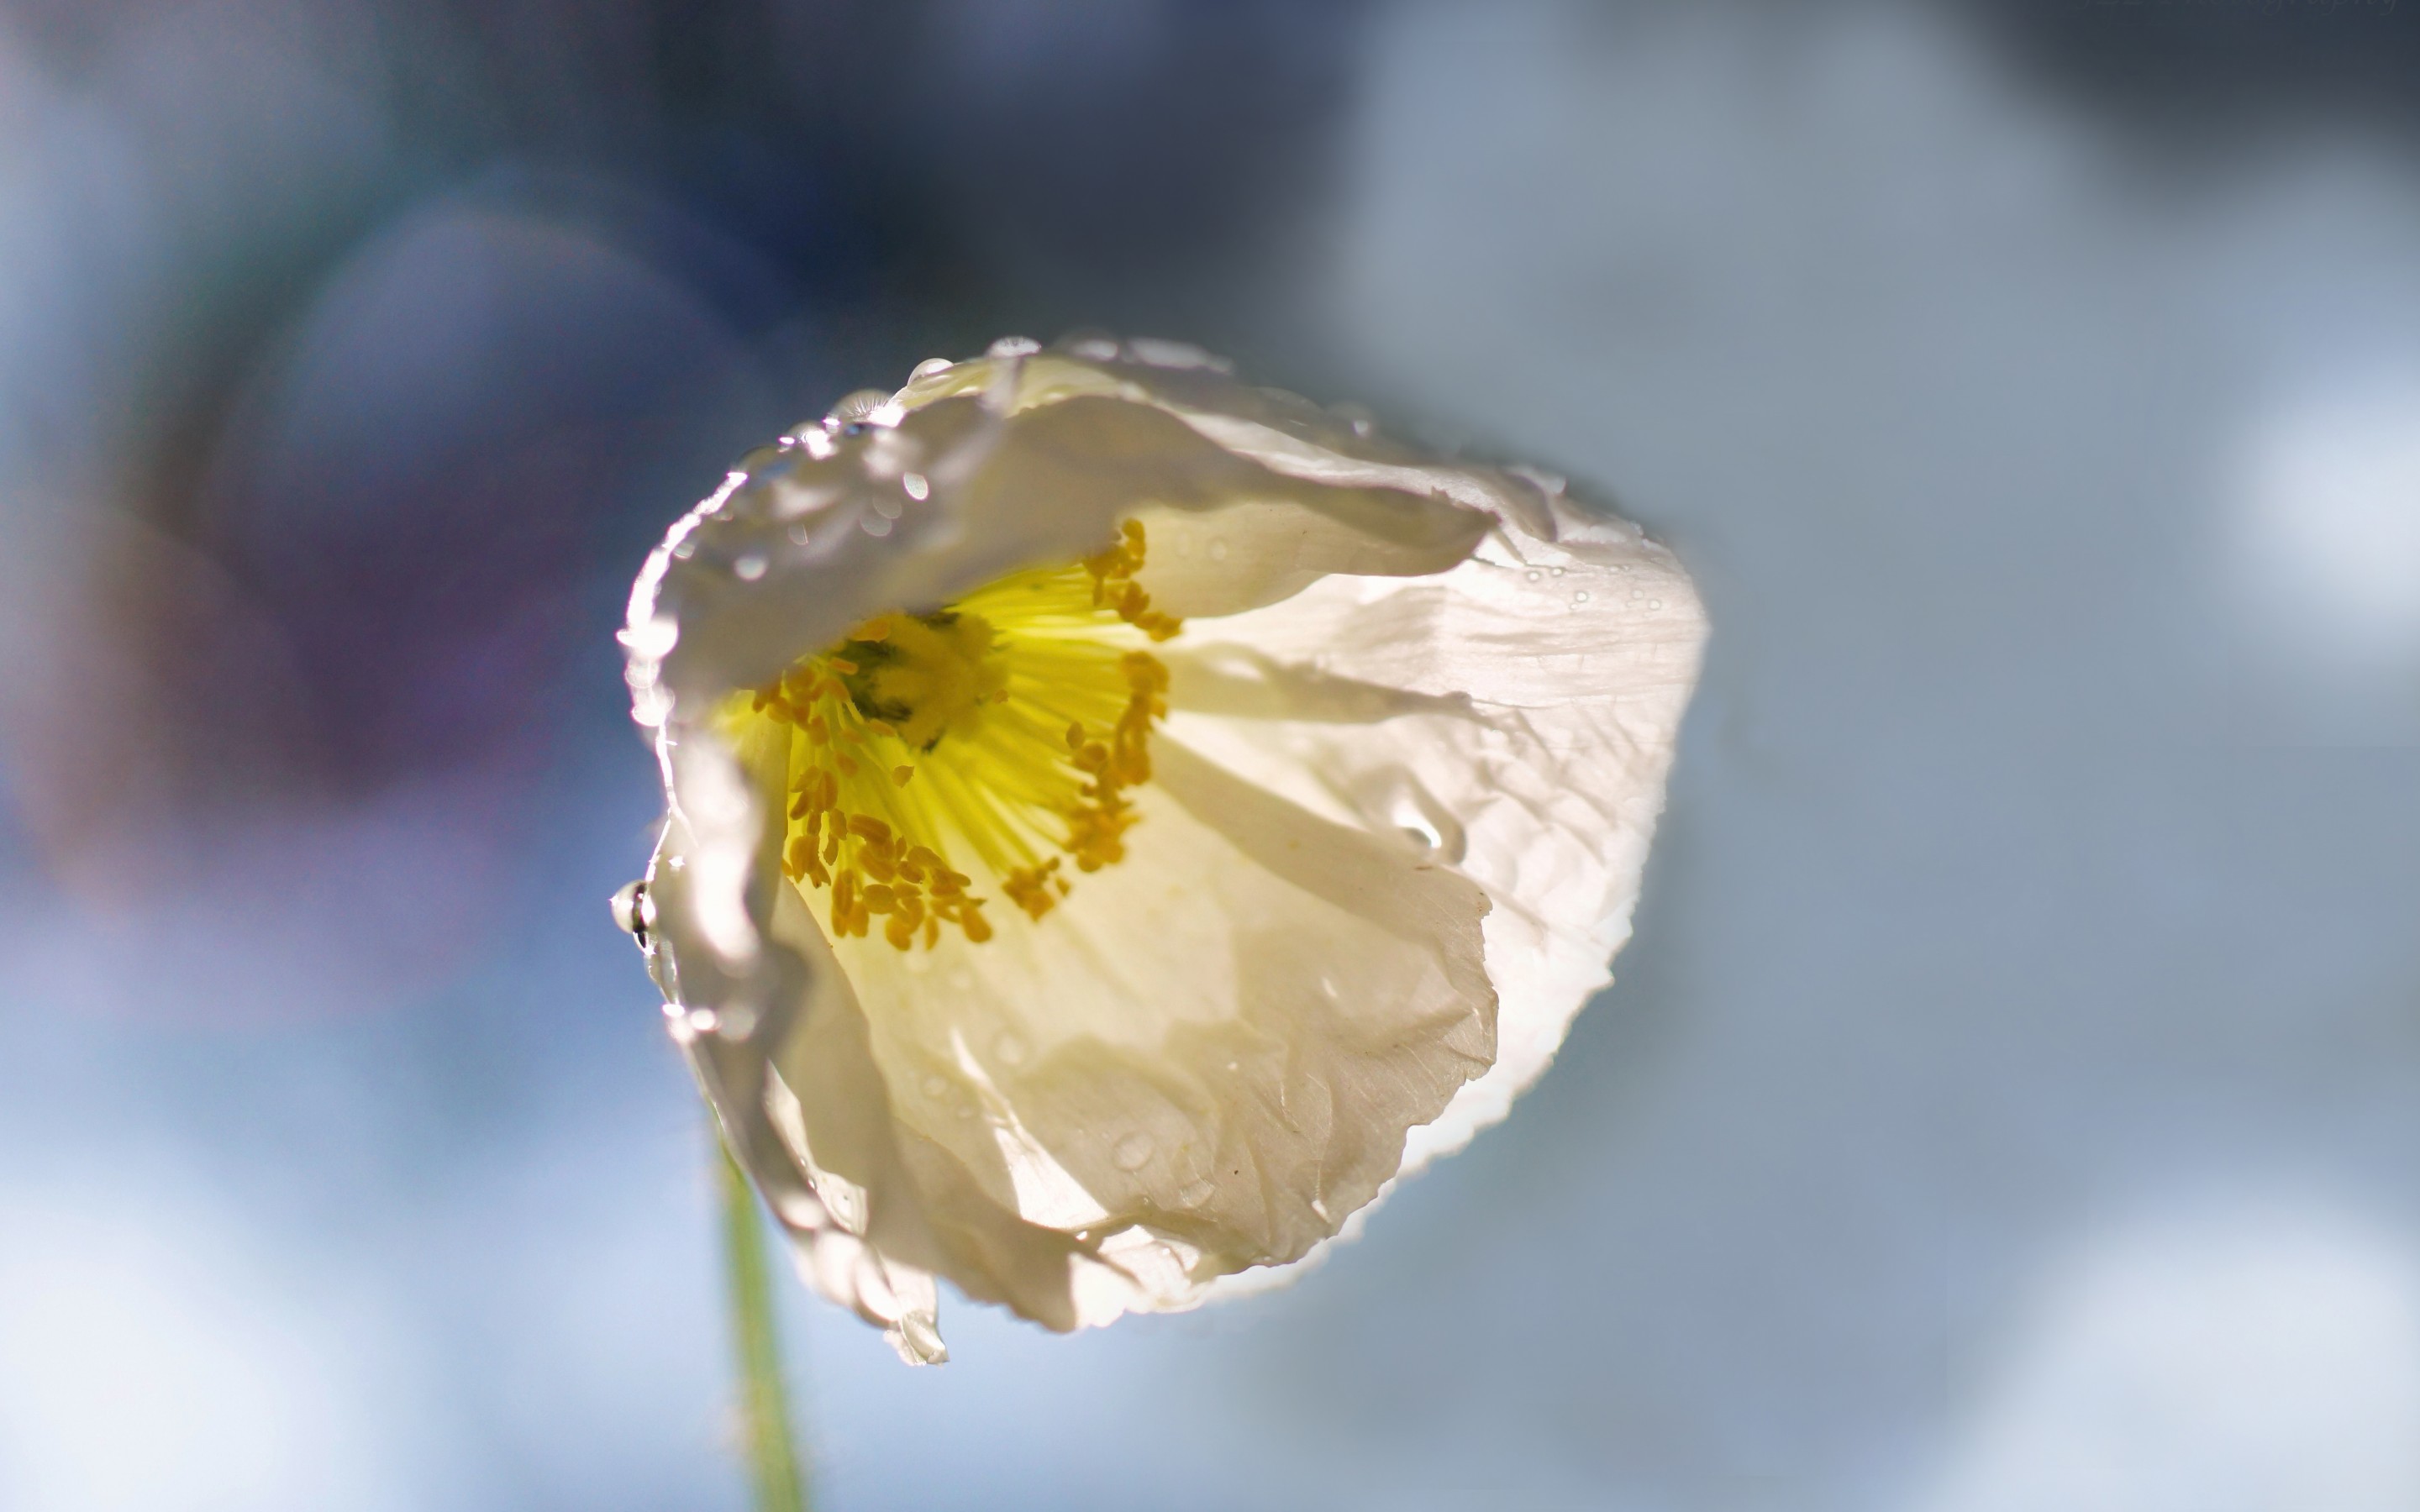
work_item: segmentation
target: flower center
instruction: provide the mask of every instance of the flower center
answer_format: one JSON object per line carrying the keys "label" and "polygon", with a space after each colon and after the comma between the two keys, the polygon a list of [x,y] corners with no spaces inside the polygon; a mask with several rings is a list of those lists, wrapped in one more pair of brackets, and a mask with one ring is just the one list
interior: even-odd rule
{"label": "flower center", "polygon": [[1126,791],[1150,779],[1150,729],[1166,715],[1167,669],[1144,646],[1177,635],[1182,622],[1154,610],[1135,577],[1145,562],[1144,528],[1129,520],[1116,546],[1073,563],[1011,574],[931,614],[876,614],[827,650],[799,659],[773,685],[734,697],[723,712],[724,732],[747,759],[782,772],[787,806],[783,868],[792,883],[827,894],[832,937],[867,936],[877,915],[893,948],[934,947],[946,925],[978,944],[993,936],[977,886],[993,886],[1038,922],[1072,889],[1063,860],[1088,873],[1124,859],[1125,832],[1137,822]]}

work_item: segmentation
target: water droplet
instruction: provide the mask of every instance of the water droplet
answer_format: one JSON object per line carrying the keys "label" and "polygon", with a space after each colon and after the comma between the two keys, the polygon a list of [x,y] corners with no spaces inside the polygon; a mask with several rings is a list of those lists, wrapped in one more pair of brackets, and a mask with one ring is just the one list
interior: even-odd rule
{"label": "water droplet", "polygon": [[1524,575],[1526,579],[1532,582],[1541,581],[1543,575],[1539,569],[1532,568],[1526,571]]}
{"label": "water droplet", "polygon": [[1326,976],[1322,976],[1319,981],[1319,987],[1322,995],[1331,1001],[1337,1000],[1341,997],[1340,990],[1332,980]]}
{"label": "water droplet", "polygon": [[828,424],[838,424],[845,435],[862,435],[864,420],[869,416],[888,404],[891,396],[882,390],[869,388],[854,391],[843,396],[827,413],[825,420]]}
{"label": "water droplet", "polygon": [[884,495],[878,495],[871,502],[873,512],[886,520],[897,520],[904,512],[904,505],[899,500]]}
{"label": "water droplet", "polygon": [[789,539],[795,544],[801,547],[807,546],[810,541],[810,532],[803,523],[791,525],[787,532]]}
{"label": "water droplet", "polygon": [[693,556],[696,548],[694,540],[684,540],[674,547],[672,554],[675,559],[688,560]]}
{"label": "water droplet", "polygon": [[1659,610],[1665,607],[1661,599],[1652,598],[1648,600],[1647,607],[1652,610]]}
{"label": "water droplet", "polygon": [[1588,591],[1580,590],[1574,593],[1572,596],[1572,601],[1575,605],[1588,603],[1591,596]]}
{"label": "water droplet", "polygon": [[1551,568],[1551,575],[1559,578],[1565,575],[1566,568],[1559,565]]}
{"label": "water droplet", "polygon": [[734,574],[743,581],[755,581],[762,578],[767,568],[766,559],[760,554],[751,553],[738,558],[734,564]]}
{"label": "water droplet", "polygon": [[861,518],[860,525],[866,534],[878,538],[887,536],[892,529],[892,521],[877,514],[868,514]]}
{"label": "water droplet", "polygon": [[929,377],[951,370],[954,364],[950,360],[937,357],[920,362],[911,372],[911,380]]}
{"label": "water droplet", "polygon": [[948,1082],[939,1074],[928,1074],[921,1082],[921,1089],[926,1097],[936,1099],[943,1097],[948,1089]]}
{"label": "water droplet", "polygon": [[1315,1196],[1311,1201],[1309,1205],[1313,1213],[1323,1221],[1330,1220],[1330,1214],[1323,1199]]}
{"label": "water droplet", "polygon": [[1006,336],[994,341],[987,349],[987,356],[1001,359],[1026,357],[1041,350],[1040,343],[1031,338],[1020,336]]}
{"label": "water droplet", "polygon": [[1213,562],[1225,562],[1230,554],[1230,548],[1225,539],[1213,537],[1209,542],[1207,548],[1207,554]]}
{"label": "water droplet", "polygon": [[961,1120],[970,1120],[975,1117],[977,1110],[971,1103],[962,1101],[954,1107],[954,1115]]}
{"label": "water droplet", "polygon": [[720,1022],[717,1014],[712,1009],[699,1009],[691,1011],[688,1017],[688,1025],[695,1033],[709,1034],[715,1031]]}
{"label": "water droplet", "polygon": [[1205,1178],[1188,1183],[1180,1189],[1176,1195],[1179,1205],[1188,1209],[1198,1207],[1206,1201],[1215,1192],[1215,1185]]}
{"label": "water droplet", "polygon": [[993,1049],[996,1058],[1005,1066],[1015,1067],[1023,1063],[1028,1057],[1029,1048],[1023,1039],[1015,1033],[1003,1031],[994,1041]]}
{"label": "water droplet", "polygon": [[1116,1164],[1122,1169],[1132,1171],[1140,1168],[1149,1162],[1155,1149],[1155,1142],[1149,1134],[1138,1131],[1125,1135],[1115,1145],[1113,1153]]}
{"label": "water droplet", "polygon": [[923,474],[911,471],[904,474],[901,481],[903,489],[910,498],[921,501],[928,498],[930,490],[928,480]]}
{"label": "water droplet", "polygon": [[1645,590],[1637,587],[1633,587],[1628,595],[1631,600],[1637,600],[1645,597]]}

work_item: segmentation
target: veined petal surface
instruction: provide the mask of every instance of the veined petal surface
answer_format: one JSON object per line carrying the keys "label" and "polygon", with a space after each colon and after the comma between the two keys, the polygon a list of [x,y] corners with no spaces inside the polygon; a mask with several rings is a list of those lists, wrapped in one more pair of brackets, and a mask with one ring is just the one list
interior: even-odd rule
{"label": "veined petal surface", "polygon": [[634,921],[699,1084],[818,1288],[880,1325],[910,1361],[941,1359],[934,1278],[1060,1330],[1178,1307],[1316,1255],[1398,1179],[1498,1118],[1544,1068],[1623,942],[1705,628],[1686,575],[1633,527],[1571,503],[1551,477],[1438,459],[1292,396],[1243,386],[1209,359],[1169,344],[1079,341],[1047,352],[1013,341],[969,363],[926,363],[898,394],[860,398],[750,458],[669,534],[634,588],[626,642],[636,717],[655,733],[669,816]]}

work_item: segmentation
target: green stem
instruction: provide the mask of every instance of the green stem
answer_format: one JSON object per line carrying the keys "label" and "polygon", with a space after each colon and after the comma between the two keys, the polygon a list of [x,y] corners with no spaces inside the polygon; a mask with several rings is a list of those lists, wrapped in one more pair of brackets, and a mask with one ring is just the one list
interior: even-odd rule
{"label": "green stem", "polygon": [[783,1375],[777,1319],[764,1234],[753,1190],[727,1149],[719,1144],[727,1272],[734,1335],[740,1368],[747,1461],[759,1512],[807,1512],[810,1506],[799,1455],[793,1445],[789,1405]]}

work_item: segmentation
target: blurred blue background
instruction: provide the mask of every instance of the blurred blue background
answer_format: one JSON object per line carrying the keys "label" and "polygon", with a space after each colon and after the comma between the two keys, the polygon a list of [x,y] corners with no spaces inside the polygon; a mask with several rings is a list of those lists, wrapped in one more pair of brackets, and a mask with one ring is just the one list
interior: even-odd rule
{"label": "blurred blue background", "polygon": [[1717,627],[1634,943],[1554,1071],[1506,1126],[1398,1195],[1359,1242],[1282,1295],[1063,1339],[957,1304],[949,1367],[911,1373],[867,1329],[792,1291],[793,1355],[827,1508],[2374,1509],[2420,1506],[2420,16],[2396,4],[1205,4],[1191,0],[8,0],[0,23],[0,1507],[34,1512],[740,1507],[701,1114],[604,897],[641,866],[658,800],[610,636],[644,548],[743,449],[919,360],[1084,325],[1192,339],[1320,399],[1360,399],[1416,433],[1568,471],[1664,535],[1699,575]]}

